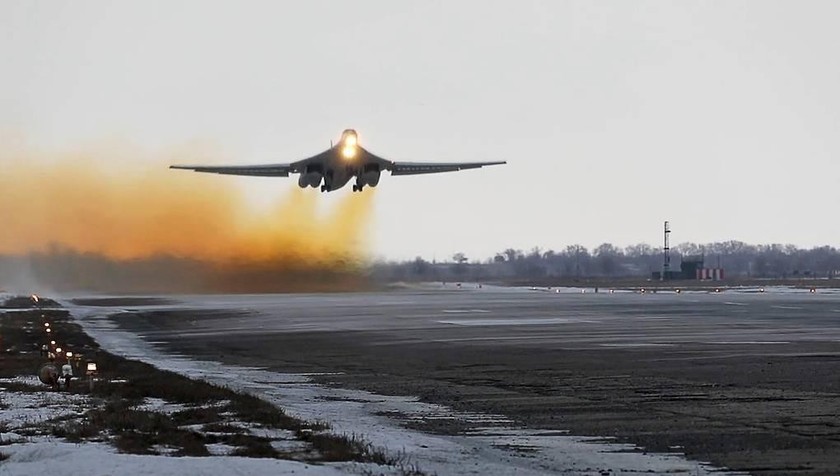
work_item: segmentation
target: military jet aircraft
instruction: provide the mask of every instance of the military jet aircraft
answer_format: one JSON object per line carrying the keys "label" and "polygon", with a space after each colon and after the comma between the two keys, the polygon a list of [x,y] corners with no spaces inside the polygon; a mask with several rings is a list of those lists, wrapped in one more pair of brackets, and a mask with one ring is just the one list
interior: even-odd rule
{"label": "military jet aircraft", "polygon": [[397,162],[384,159],[368,151],[360,145],[357,132],[351,128],[343,131],[339,142],[325,151],[311,157],[295,162],[279,164],[215,166],[189,165],[171,165],[170,169],[181,169],[220,174],[271,177],[288,177],[290,173],[300,174],[297,184],[302,188],[310,187],[315,188],[320,186],[321,192],[328,192],[340,189],[355,177],[353,191],[361,192],[365,186],[376,187],[379,183],[381,172],[387,170],[393,175],[412,175],[456,171],[507,163],[503,161],[489,162],[457,162],[443,163]]}

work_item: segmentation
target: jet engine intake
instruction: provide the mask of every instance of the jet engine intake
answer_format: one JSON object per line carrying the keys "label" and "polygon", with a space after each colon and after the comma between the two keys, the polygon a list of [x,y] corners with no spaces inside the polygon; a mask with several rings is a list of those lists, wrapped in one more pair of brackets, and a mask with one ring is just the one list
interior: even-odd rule
{"label": "jet engine intake", "polygon": [[367,186],[376,187],[380,181],[381,172],[378,166],[374,164],[370,164],[363,169],[359,174],[357,178],[357,185],[362,186]]}
{"label": "jet engine intake", "polygon": [[320,172],[316,171],[309,171],[311,172],[301,173],[299,179],[298,184],[300,188],[313,187],[313,188],[318,187],[321,183],[323,176]]}

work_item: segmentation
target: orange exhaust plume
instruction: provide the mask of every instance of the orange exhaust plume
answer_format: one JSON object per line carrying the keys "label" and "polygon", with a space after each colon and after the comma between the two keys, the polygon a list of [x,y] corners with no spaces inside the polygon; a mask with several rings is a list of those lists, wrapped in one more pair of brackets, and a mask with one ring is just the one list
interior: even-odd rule
{"label": "orange exhaust plume", "polygon": [[[200,265],[209,290],[224,290],[232,287],[223,283],[228,277],[246,282],[248,273],[258,274],[262,280],[286,274],[280,281],[290,282],[289,273],[354,272],[366,257],[366,235],[373,207],[373,190],[334,197],[339,202],[330,210],[319,209],[326,197],[313,190],[289,189],[269,211],[255,212],[235,183],[237,179],[167,169],[169,163],[206,162],[209,154],[194,150],[174,152],[154,157],[121,144],[65,154],[38,153],[26,150],[0,150],[0,255],[52,255],[64,253],[96,257],[117,265],[166,258]],[[97,279],[84,276],[90,287]],[[236,290],[250,291],[247,286],[236,285]],[[186,290],[207,291],[189,285]],[[265,290],[255,281],[256,290]]]}

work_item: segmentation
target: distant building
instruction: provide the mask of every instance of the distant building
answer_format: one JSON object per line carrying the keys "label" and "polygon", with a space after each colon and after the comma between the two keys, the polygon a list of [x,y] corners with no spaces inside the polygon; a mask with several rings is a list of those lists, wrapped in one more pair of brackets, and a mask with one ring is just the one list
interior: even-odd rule
{"label": "distant building", "polygon": [[[682,258],[679,271],[667,271],[663,280],[712,280],[716,281],[723,280],[725,275],[723,268],[708,268],[704,267],[704,256],[701,255],[697,256],[686,256]],[[662,276],[661,272],[652,272],[652,280],[660,280]]]}
{"label": "distant building", "polygon": [[724,279],[724,272],[723,268],[702,268],[697,270],[697,274],[696,279],[701,280],[711,280],[718,281]]}

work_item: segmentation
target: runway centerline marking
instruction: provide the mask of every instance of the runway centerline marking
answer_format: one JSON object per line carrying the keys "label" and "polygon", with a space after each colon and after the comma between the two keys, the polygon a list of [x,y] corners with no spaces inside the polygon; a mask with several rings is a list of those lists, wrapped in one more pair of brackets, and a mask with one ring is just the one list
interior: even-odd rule
{"label": "runway centerline marking", "polygon": [[790,344],[790,341],[721,341],[723,342],[717,341],[713,342],[709,341],[707,342],[701,342],[701,344],[722,345],[777,345]]}
{"label": "runway centerline marking", "polygon": [[529,325],[545,325],[554,324],[577,323],[590,323],[594,321],[572,318],[538,318],[516,319],[505,318],[507,319],[460,319],[438,320],[437,323],[465,326],[506,326]]}
{"label": "runway centerline marking", "polygon": [[504,341],[523,341],[548,340],[557,339],[558,335],[552,334],[547,335],[543,334],[541,335],[523,335],[501,336],[474,337],[454,338],[450,338],[430,339],[431,342],[445,343],[464,342]]}
{"label": "runway centerline marking", "polygon": [[792,306],[788,306],[775,305],[770,307],[775,309],[792,310],[801,310],[804,308],[800,307]]}
{"label": "runway centerline marking", "polygon": [[651,347],[673,347],[675,344],[665,343],[602,343],[604,344],[597,344],[602,347],[621,348]]}
{"label": "runway centerline marking", "polygon": [[749,305],[747,303],[731,302],[723,302],[724,305],[741,306],[745,306]]}
{"label": "runway centerline marking", "polygon": [[442,313],[455,314],[468,314],[485,313],[489,313],[492,311],[481,309],[446,309],[441,311]]}

